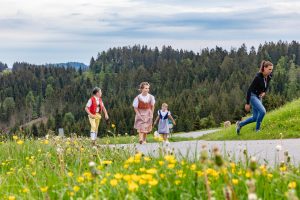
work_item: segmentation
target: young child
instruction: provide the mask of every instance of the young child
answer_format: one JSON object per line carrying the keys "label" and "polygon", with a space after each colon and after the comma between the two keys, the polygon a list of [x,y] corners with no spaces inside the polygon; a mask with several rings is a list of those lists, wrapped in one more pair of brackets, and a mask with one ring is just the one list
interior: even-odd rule
{"label": "young child", "polygon": [[99,124],[101,119],[101,114],[103,110],[105,117],[106,121],[107,119],[108,121],[109,117],[106,109],[104,105],[101,96],[102,98],[102,92],[100,88],[96,87],[95,87],[92,92],[93,95],[92,96],[88,101],[86,105],[85,110],[88,114],[89,121],[91,126],[90,136],[93,144],[95,145],[98,131]]}
{"label": "young child", "polygon": [[168,105],[165,103],[163,103],[161,108],[162,109],[158,111],[158,115],[154,123],[154,127],[159,119],[158,129],[158,133],[162,135],[165,143],[168,144],[169,144],[167,137],[170,132],[169,125],[169,119],[171,119],[174,126],[176,123],[172,116],[170,111],[168,111]]}
{"label": "young child", "polygon": [[147,82],[142,82],[140,85],[139,90],[141,93],[136,97],[135,98],[133,102],[133,106],[136,114],[135,117],[134,128],[138,131],[139,137],[139,143],[141,144],[145,144],[146,140],[147,134],[151,132],[152,128],[153,115],[154,111],[155,99],[153,95],[149,94],[150,86],[151,85]]}

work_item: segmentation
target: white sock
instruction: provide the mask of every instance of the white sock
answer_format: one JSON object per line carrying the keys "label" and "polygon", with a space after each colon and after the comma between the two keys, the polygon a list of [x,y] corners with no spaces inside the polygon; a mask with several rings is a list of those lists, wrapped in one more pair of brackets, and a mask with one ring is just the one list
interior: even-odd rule
{"label": "white sock", "polygon": [[95,132],[91,132],[91,138],[92,140],[96,140],[97,136]]}

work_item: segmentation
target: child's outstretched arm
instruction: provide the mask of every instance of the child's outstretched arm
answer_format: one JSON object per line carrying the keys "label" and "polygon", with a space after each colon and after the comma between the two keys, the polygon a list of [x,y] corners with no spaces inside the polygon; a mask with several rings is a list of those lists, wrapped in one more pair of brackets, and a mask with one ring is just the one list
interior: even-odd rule
{"label": "child's outstretched arm", "polygon": [[168,115],[168,118],[171,119],[173,124],[176,125],[176,123],[173,117],[171,116],[173,115]]}
{"label": "child's outstretched arm", "polygon": [[157,116],[154,122],[153,126],[155,126],[158,120],[159,120],[159,116]]}
{"label": "child's outstretched arm", "polygon": [[105,117],[106,120],[110,119],[109,118],[108,113],[104,105],[103,106],[103,110]]}

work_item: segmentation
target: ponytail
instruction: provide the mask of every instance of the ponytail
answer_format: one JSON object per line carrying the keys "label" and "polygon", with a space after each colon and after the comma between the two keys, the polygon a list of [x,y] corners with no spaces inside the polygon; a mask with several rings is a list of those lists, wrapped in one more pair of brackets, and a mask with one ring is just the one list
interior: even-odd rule
{"label": "ponytail", "polygon": [[273,66],[273,65],[270,61],[266,61],[264,59],[261,63],[260,67],[260,71],[261,73],[264,72],[264,68],[267,68],[269,66]]}

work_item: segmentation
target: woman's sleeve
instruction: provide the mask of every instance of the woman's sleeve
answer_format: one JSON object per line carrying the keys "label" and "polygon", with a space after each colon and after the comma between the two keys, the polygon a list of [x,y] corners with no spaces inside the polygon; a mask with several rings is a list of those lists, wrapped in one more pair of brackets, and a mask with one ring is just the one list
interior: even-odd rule
{"label": "woman's sleeve", "polygon": [[248,105],[250,102],[251,92],[255,90],[255,86],[257,85],[259,80],[258,77],[259,76],[256,76],[249,87],[247,92],[246,101]]}
{"label": "woman's sleeve", "polygon": [[133,102],[133,106],[134,108],[138,108],[138,98],[136,97]]}
{"label": "woman's sleeve", "polygon": [[156,102],[155,99],[154,95],[153,97],[152,95],[151,104],[153,106],[154,106]]}

